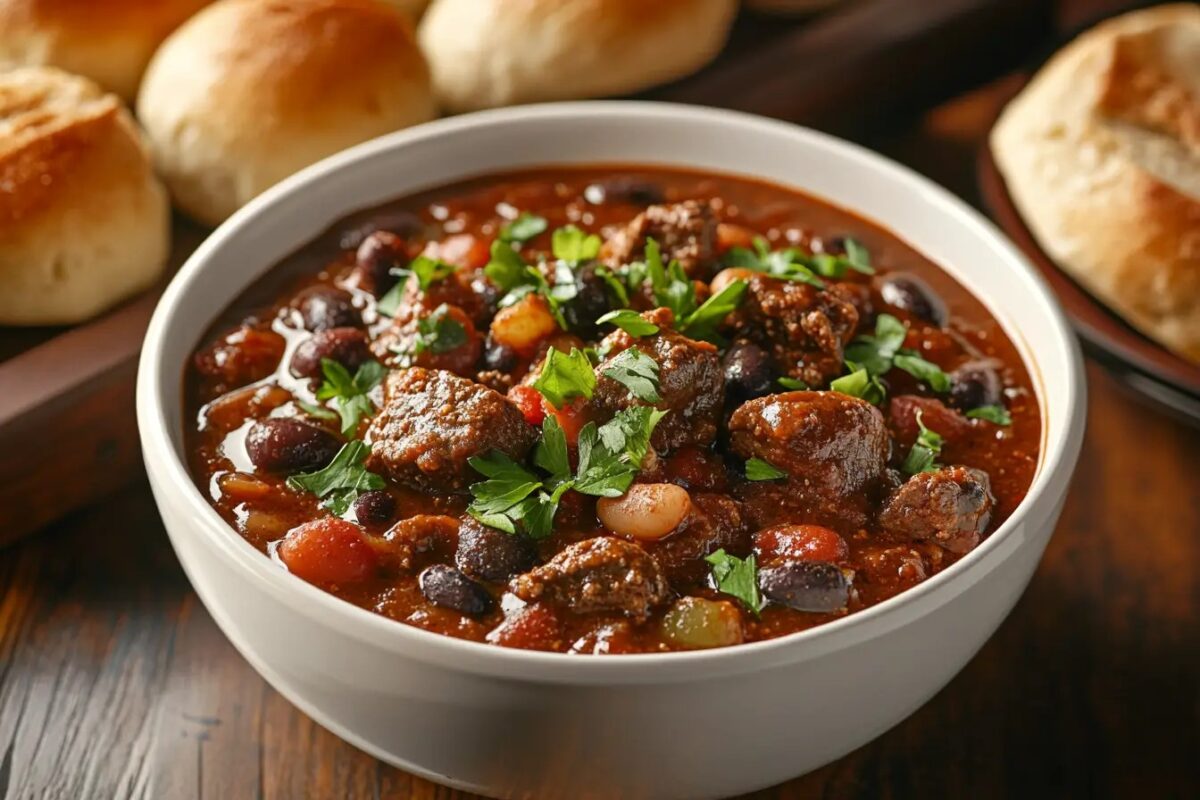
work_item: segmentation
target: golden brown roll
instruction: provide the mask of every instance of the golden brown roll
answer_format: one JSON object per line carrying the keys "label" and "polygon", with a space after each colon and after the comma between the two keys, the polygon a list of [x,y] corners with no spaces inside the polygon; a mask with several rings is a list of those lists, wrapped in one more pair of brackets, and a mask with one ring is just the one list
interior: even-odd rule
{"label": "golden brown roll", "polygon": [[104,93],[94,82],[50,68],[28,67],[0,74],[0,229],[0,325],[70,324],[84,320],[154,283],[161,273],[169,251],[170,213],[166,193],[154,175],[132,117],[114,95]]}
{"label": "golden brown roll", "polygon": [[1188,359],[1200,362],[1200,6],[1191,3],[1163,6],[1114,18],[1084,34],[1055,56],[1008,107],[992,133],[992,149],[1012,197],[1043,249],[1068,273],[1138,329]]}
{"label": "golden brown roll", "polygon": [[132,103],[144,70],[154,51],[168,34],[211,0],[0,0],[0,70],[29,65],[49,65],[90,78]]}
{"label": "golden brown roll", "polygon": [[427,67],[417,47],[410,22],[394,8],[377,0],[219,0],[191,19],[167,39],[150,64],[138,100],[138,114],[148,134],[156,162],[178,206],[197,219],[215,225],[265,189],[298,170],[344,148],[435,116]]}
{"label": "golden brown roll", "polygon": [[383,1],[393,6],[414,20],[419,19],[429,3],[429,0],[385,0]]}
{"label": "golden brown roll", "polygon": [[736,0],[464,0],[435,0],[420,23],[419,38],[430,64],[439,101],[449,110],[458,111],[549,100],[574,99],[632,92],[690,74],[712,59],[722,49],[737,8]]}

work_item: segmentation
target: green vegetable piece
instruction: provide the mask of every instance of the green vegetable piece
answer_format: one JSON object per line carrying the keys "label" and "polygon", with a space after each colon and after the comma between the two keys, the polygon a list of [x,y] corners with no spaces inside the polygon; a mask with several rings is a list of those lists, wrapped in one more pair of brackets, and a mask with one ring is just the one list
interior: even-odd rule
{"label": "green vegetable piece", "polygon": [[655,324],[648,321],[637,312],[627,308],[607,312],[596,320],[597,324],[612,324],[624,331],[635,338],[640,338],[658,333],[659,327]]}
{"label": "green vegetable piece", "polygon": [[756,457],[752,457],[746,462],[745,473],[747,479],[753,481],[764,481],[775,480],[787,477],[787,473],[777,468],[765,460]]}
{"label": "green vegetable piece", "polygon": [[704,558],[711,566],[711,575],[715,587],[719,592],[732,596],[740,601],[757,617],[765,605],[759,590],[756,564],[754,554],[743,560],[729,554],[722,548]]}
{"label": "green vegetable piece", "polygon": [[603,375],[616,381],[626,387],[632,395],[643,402],[652,403],[662,402],[659,393],[659,367],[656,361],[635,348],[630,348],[619,353],[603,371]]}
{"label": "green vegetable piece", "polygon": [[920,432],[917,439],[901,467],[901,471],[910,476],[923,472],[934,472],[941,468],[936,459],[941,453],[944,442],[944,438],[924,425],[922,412],[917,410],[916,419]]}
{"label": "green vegetable piece", "polygon": [[1004,406],[996,405],[976,407],[966,412],[967,418],[985,420],[1001,426],[1010,426],[1012,423],[1012,418],[1009,412]]}
{"label": "green vegetable piece", "polygon": [[555,230],[552,236],[552,253],[555,258],[572,264],[576,264],[596,258],[601,248],[601,240],[599,236],[592,234],[588,234],[574,225],[568,225]]}
{"label": "green vegetable piece", "polygon": [[581,396],[587,399],[591,398],[595,387],[596,379],[594,371],[586,353],[573,347],[569,355],[565,355],[553,347],[548,352],[540,373],[532,385],[538,391],[557,409],[561,409],[569,398]]}
{"label": "green vegetable piece", "polygon": [[499,232],[499,240],[505,242],[525,242],[543,233],[548,228],[548,223],[545,218],[526,212],[521,212],[516,218],[501,225]]}
{"label": "green vegetable piece", "polygon": [[328,466],[315,472],[298,474],[288,478],[287,485],[292,489],[309,492],[322,499],[322,505],[338,516],[344,515],[362,492],[384,488],[387,484],[382,477],[365,469],[364,462],[370,449],[361,440],[352,440],[342,447]]}

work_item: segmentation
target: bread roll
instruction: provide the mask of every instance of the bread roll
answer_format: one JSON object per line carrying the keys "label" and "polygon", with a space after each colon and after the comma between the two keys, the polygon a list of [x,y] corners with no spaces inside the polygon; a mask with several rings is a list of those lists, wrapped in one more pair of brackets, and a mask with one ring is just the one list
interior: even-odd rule
{"label": "bread roll", "polygon": [[462,111],[529,102],[592,97],[632,92],[691,73],[712,59],[723,46],[736,11],[736,0],[460,0],[435,0],[420,23],[419,38],[430,64],[438,98],[449,110]]}
{"label": "bread roll", "polygon": [[49,65],[90,78],[132,104],[143,72],[154,51],[167,35],[211,0],[0,0],[0,70],[29,65]]}
{"label": "bread roll", "polygon": [[429,0],[385,0],[383,1],[395,7],[411,19],[418,20],[429,4]]}
{"label": "bread roll", "polygon": [[435,113],[427,67],[417,47],[410,22],[394,8],[376,0],[220,0],[199,13],[169,37],[150,64],[138,100],[138,114],[148,134],[157,165],[178,205],[196,219],[214,225],[270,186],[302,168],[347,147],[403,127],[431,119]]}
{"label": "bread roll", "polygon": [[1176,4],[1128,14],[1100,24],[1057,54],[1004,112],[992,134],[992,150],[1015,203],[1043,249],[1073,277],[1142,332],[1186,358],[1200,363],[1200,5]]}
{"label": "bread roll", "polygon": [[162,271],[169,249],[170,215],[166,192],[155,177],[131,116],[114,95],[106,94],[92,81],[49,68],[29,67],[0,74],[0,232],[0,325],[70,324],[84,320],[154,283]]}

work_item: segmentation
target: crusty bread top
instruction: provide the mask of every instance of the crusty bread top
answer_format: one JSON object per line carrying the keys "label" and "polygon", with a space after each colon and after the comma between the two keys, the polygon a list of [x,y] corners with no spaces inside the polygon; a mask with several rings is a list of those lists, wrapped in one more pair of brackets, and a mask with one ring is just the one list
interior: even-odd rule
{"label": "crusty bread top", "polygon": [[105,93],[91,81],[50,68],[29,67],[0,74],[0,227],[18,223],[34,214],[60,193],[59,184],[69,177],[79,157],[115,124],[122,108],[116,97]]}

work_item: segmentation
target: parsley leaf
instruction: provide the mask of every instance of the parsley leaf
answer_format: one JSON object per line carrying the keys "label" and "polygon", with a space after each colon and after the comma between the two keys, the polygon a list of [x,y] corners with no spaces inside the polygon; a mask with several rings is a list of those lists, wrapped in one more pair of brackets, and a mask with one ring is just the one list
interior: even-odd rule
{"label": "parsley leaf", "polygon": [[757,569],[754,554],[743,560],[729,554],[722,548],[704,558],[711,566],[711,575],[715,588],[720,592],[731,596],[739,600],[758,617],[765,604],[759,591]]}
{"label": "parsley leaf", "polygon": [[870,373],[868,369],[854,362],[846,361],[850,373],[832,381],[829,386],[831,390],[859,398],[876,405],[881,404],[886,395],[884,388],[878,377]]}
{"label": "parsley leaf", "polygon": [[637,312],[627,308],[607,312],[596,320],[597,325],[611,323],[633,337],[638,338],[653,335],[659,331],[659,327],[655,324],[648,321]]}
{"label": "parsley leaf", "polygon": [[942,393],[948,392],[951,387],[951,378],[935,364],[924,359],[912,352],[904,351],[894,356],[893,365],[930,386],[935,392]]}
{"label": "parsley leaf", "polygon": [[709,298],[698,308],[682,320],[677,326],[680,332],[697,339],[710,339],[716,335],[716,330],[720,323],[741,304],[748,286],[745,281],[739,279],[731,282],[719,292]]}
{"label": "parsley leaf", "polygon": [[664,267],[658,243],[652,238],[647,238],[645,253],[646,274],[650,281],[655,300],[658,305],[670,308],[676,321],[686,319],[696,308],[695,286],[687,277],[679,263],[675,261]]}
{"label": "parsley leaf", "polygon": [[508,293],[498,304],[502,307],[509,307],[530,293],[538,293],[544,298],[558,325],[565,330],[567,325],[561,310],[561,303],[574,297],[577,291],[573,274],[567,268],[568,282],[558,284],[560,274],[556,273],[556,285],[552,287],[540,270],[527,264],[509,243],[497,240],[491,245],[491,259],[484,269],[484,273],[494,284]]}
{"label": "parsley leaf", "polygon": [[897,318],[888,314],[881,314],[877,317],[875,334],[856,337],[845,349],[846,360],[863,366],[872,378],[878,378],[895,367],[926,383],[936,392],[944,393],[950,390],[951,378],[935,364],[924,359],[915,351],[902,347],[907,334],[906,326]]}
{"label": "parsley leaf", "polygon": [[596,258],[601,248],[601,238],[594,234],[588,234],[574,225],[567,225],[555,230],[552,236],[552,253],[555,258],[572,264],[576,264]]}
{"label": "parsley leaf", "polygon": [[[322,401],[333,400],[333,407],[341,421],[343,434],[349,436],[357,429],[362,418],[371,415],[376,407],[368,396],[369,391],[382,381],[387,371],[379,362],[372,360],[363,363],[352,377],[342,363],[323,357],[321,364],[324,379],[315,396]],[[309,408],[305,408],[310,413],[314,412]]]}
{"label": "parsley leaf", "polygon": [[606,267],[602,265],[595,265],[595,275],[603,281],[608,289],[616,299],[618,305],[623,308],[629,306],[630,300],[626,285]]}
{"label": "parsley leaf", "polygon": [[628,389],[632,395],[646,403],[660,403],[662,399],[659,393],[659,366],[655,360],[635,348],[630,348],[623,351],[613,358],[609,366],[603,370],[603,375],[616,381]]}
{"label": "parsley leaf", "polygon": [[747,479],[753,481],[763,481],[774,480],[787,477],[787,473],[777,468],[765,460],[755,457],[748,460],[745,467],[745,474]]}
{"label": "parsley leaf", "polygon": [[807,383],[801,380],[785,376],[777,379],[777,382],[782,388],[790,390],[807,390],[810,388]]}
{"label": "parsley leaf", "polygon": [[540,373],[532,385],[540,393],[557,409],[561,409],[569,398],[580,396],[590,400],[595,387],[596,377],[586,353],[573,347],[569,355],[565,355],[552,346],[548,352]]}
{"label": "parsley leaf", "polygon": [[500,451],[492,450],[482,456],[472,457],[468,461],[471,467],[485,476],[488,480],[470,485],[473,500],[466,510],[481,523],[511,533],[516,533],[515,521],[521,519],[520,504],[542,486],[542,482],[532,473]]}
{"label": "parsley leaf", "polygon": [[467,343],[466,327],[449,315],[449,306],[443,303],[429,315],[418,320],[417,325],[417,335],[413,345],[413,355],[419,355],[425,352],[436,354],[445,354]]}
{"label": "parsley leaf", "polygon": [[331,420],[338,419],[338,415],[334,412],[320,405],[297,401],[296,405],[307,414],[313,417],[326,420]]}
{"label": "parsley leaf", "polygon": [[534,455],[534,463],[539,467],[551,475],[553,479],[561,481],[567,479],[570,475],[570,468],[566,435],[553,414],[547,414],[543,422],[542,437],[537,444]]}
{"label": "parsley leaf", "polygon": [[318,471],[291,476],[286,482],[289,487],[297,490],[310,492],[323,500],[322,505],[338,516],[345,514],[361,492],[385,488],[386,484],[382,477],[367,470],[363,464],[368,451],[367,445],[359,440],[352,440],[342,447],[328,466]]}
{"label": "parsley leaf", "polygon": [[808,284],[819,289],[825,288],[824,282],[814,274],[812,257],[805,255],[797,248],[788,248],[772,251],[767,240],[762,237],[756,237],[753,241],[753,250],[742,247],[731,248],[723,260],[727,266],[740,267],[767,274],[773,277]]}
{"label": "parsley leaf", "polygon": [[869,252],[864,245],[849,236],[844,238],[845,260],[850,268],[867,275],[874,275],[875,271],[872,265]]}
{"label": "parsley leaf", "polygon": [[920,432],[917,439],[901,467],[901,471],[909,475],[913,475],[923,472],[935,472],[941,467],[935,460],[941,453],[944,442],[944,438],[924,425],[922,412],[917,410],[916,419]]}
{"label": "parsley leaf", "polygon": [[968,418],[985,420],[1001,426],[1008,426],[1012,424],[1012,418],[1006,407],[999,405],[989,405],[975,408],[965,412]]}
{"label": "parsley leaf", "polygon": [[548,224],[545,218],[523,211],[516,218],[501,225],[499,232],[499,240],[505,242],[525,242],[543,233],[547,229]]}
{"label": "parsley leaf", "polygon": [[485,274],[496,286],[505,291],[512,291],[521,286],[530,284],[529,268],[509,243],[499,240],[492,242],[490,250],[491,259],[484,269]]}
{"label": "parsley leaf", "polygon": [[427,291],[432,284],[445,279],[456,271],[456,266],[425,256],[421,255],[411,261],[405,269],[400,271],[400,274],[415,277],[418,283],[418,288],[422,291]]}
{"label": "parsley leaf", "polygon": [[621,410],[610,422],[598,428],[592,421],[581,430],[578,443],[579,459],[574,488],[581,493],[596,496],[617,497],[625,493],[639,470],[649,450],[652,432],[667,412],[645,406]]}

